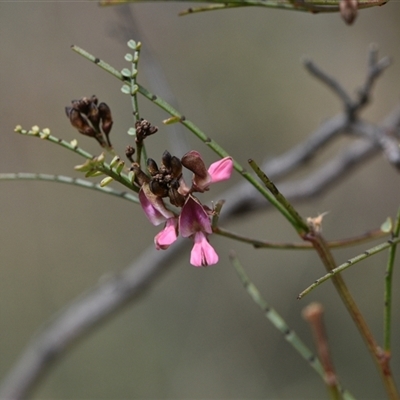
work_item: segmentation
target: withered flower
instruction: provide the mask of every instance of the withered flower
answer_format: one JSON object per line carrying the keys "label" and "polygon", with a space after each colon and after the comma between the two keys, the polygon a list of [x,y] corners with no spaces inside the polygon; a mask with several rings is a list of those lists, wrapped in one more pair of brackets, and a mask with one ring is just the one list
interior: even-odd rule
{"label": "withered flower", "polygon": [[146,120],[142,118],[140,120],[136,121],[135,125],[136,133],[136,142],[141,142],[148,136],[155,134],[158,130],[159,129],[155,126],[151,125],[151,123]]}
{"label": "withered flower", "polygon": [[112,148],[112,145],[110,141],[109,136],[113,123],[111,111],[107,104],[103,103],[98,104],[98,99],[94,94],[91,98],[85,97],[79,100],[73,100],[70,107],[65,107],[66,114],[69,119],[72,126],[78,130],[81,134],[95,138],[103,148]]}

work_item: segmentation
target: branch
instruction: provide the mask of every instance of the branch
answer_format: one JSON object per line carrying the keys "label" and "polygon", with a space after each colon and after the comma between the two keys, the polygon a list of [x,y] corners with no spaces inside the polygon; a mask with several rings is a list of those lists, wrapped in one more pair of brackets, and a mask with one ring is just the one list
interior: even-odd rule
{"label": "branch", "polygon": [[[117,276],[94,288],[68,306],[36,334],[4,381],[0,389],[0,398],[9,399],[25,399],[51,365],[75,342],[128,303],[136,299],[172,264],[172,260],[180,254],[185,241],[177,241],[168,251],[158,252],[153,249],[147,250],[140,259]],[[400,110],[396,109],[382,126],[377,126],[358,119],[350,124],[351,132],[367,137],[372,137],[368,132],[374,131],[374,139],[355,143],[304,180],[280,185],[280,190],[290,200],[300,201],[322,193],[336,183],[341,181],[363,163],[379,152],[379,147],[383,148],[390,161],[397,163],[397,158],[391,154],[392,146],[382,139],[376,140],[376,135],[381,138],[390,133],[399,135]],[[320,149],[340,133],[349,130],[349,115],[345,112],[325,122],[303,143],[279,157],[264,164],[263,169],[273,181],[297,170],[299,166],[312,159]],[[224,207],[223,218],[268,206],[264,199],[255,196],[256,192],[246,181],[222,194],[227,201]],[[368,94],[372,84],[371,78],[366,86]],[[348,99],[345,95],[342,99],[346,105]]]}

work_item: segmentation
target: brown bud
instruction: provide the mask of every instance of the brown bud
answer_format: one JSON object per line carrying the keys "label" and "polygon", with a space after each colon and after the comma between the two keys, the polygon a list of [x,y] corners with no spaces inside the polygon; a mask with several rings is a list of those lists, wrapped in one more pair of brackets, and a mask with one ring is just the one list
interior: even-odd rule
{"label": "brown bud", "polygon": [[208,176],[208,172],[203,160],[202,159],[199,153],[195,151],[190,151],[183,156],[181,160],[182,165],[186,168],[193,172],[196,176],[197,177],[201,179],[206,179]]}
{"label": "brown bud", "polygon": [[168,192],[168,196],[170,200],[171,204],[172,204],[177,207],[183,207],[183,206],[185,202],[185,197],[179,193],[177,189],[172,187],[171,187]]}
{"label": "brown bud", "polygon": [[125,153],[126,156],[131,163],[135,162],[133,160],[133,156],[135,152],[135,149],[131,146],[128,145],[126,148]]}
{"label": "brown bud", "polygon": [[112,114],[111,116],[111,111],[107,104],[102,102],[98,106],[100,117],[102,121],[102,128],[103,132],[107,135],[110,133],[113,123]]}
{"label": "brown bud", "polygon": [[132,171],[135,173],[135,182],[140,186],[141,186],[145,183],[149,183],[150,182],[150,178],[142,171],[137,163],[133,163],[133,164],[130,169]]}
{"label": "brown bud", "polygon": [[153,159],[149,158],[147,160],[147,168],[150,174],[153,176],[159,173],[159,171],[158,167],[156,163]]}
{"label": "brown bud", "polygon": [[144,138],[153,134],[157,132],[158,128],[154,126],[152,126],[150,122],[141,118],[140,120],[136,121],[135,125],[137,141],[143,141]]}
{"label": "brown bud", "polygon": [[169,170],[171,169],[171,161],[172,157],[170,153],[167,150],[163,152],[162,159],[162,163],[168,171]]}
{"label": "brown bud", "polygon": [[100,120],[100,116],[99,111],[96,105],[92,102],[90,102],[87,112],[85,114],[93,126],[93,127],[98,133],[100,130],[100,126],[99,128]]}
{"label": "brown bud", "polygon": [[[72,126],[77,129],[80,133],[91,137],[96,137],[96,133],[93,128],[89,125],[88,121],[84,118],[78,110],[74,108],[69,108],[69,114],[68,116],[70,120]],[[67,113],[67,109],[66,107],[66,111]]]}
{"label": "brown bud", "polygon": [[356,0],[340,0],[339,7],[341,16],[346,23],[346,24],[351,25],[354,21],[357,15],[358,9],[358,1]]}
{"label": "brown bud", "polygon": [[171,159],[170,166],[171,164],[171,172],[173,177],[176,178],[180,178],[182,174],[182,164],[179,158],[178,158],[174,156]]}
{"label": "brown bud", "polygon": [[151,180],[149,184],[149,187],[152,193],[156,195],[158,197],[166,197],[168,194],[168,189],[161,183],[156,180]]}

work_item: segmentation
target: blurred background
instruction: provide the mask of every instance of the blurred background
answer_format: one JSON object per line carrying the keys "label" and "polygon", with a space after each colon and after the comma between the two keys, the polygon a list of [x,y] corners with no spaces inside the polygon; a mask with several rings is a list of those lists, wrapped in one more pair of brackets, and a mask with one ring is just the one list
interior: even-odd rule
{"label": "blurred background", "polygon": [[[74,99],[95,94],[111,107],[115,123],[110,138],[119,153],[133,140],[126,133],[133,123],[130,99],[120,91],[120,82],[70,50],[73,43],[120,69],[126,66],[127,36],[132,31],[160,65],[181,112],[211,136],[244,165],[249,156],[260,162],[278,155],[305,139],[321,122],[342,110],[337,98],[303,69],[300,59],[307,55],[354,93],[364,80],[368,46],[376,42],[382,55],[391,56],[394,62],[375,86],[372,105],[362,115],[377,123],[397,106],[400,90],[400,4],[393,0],[383,7],[361,11],[354,26],[346,26],[337,14],[319,15],[255,8],[229,10],[178,17],[177,13],[191,4],[146,3],[115,8],[101,8],[94,2],[0,2],[0,172],[38,172],[79,176],[72,168],[83,161],[76,155],[50,143],[13,133],[17,123],[27,129],[36,124],[67,140],[78,139],[80,145],[94,154],[101,153],[96,141],[81,136],[70,126],[63,109]],[[228,250],[235,249],[251,277],[266,298],[310,346],[314,348],[309,329],[300,312],[311,301],[319,301],[325,306],[327,327],[337,372],[342,382],[359,399],[386,398],[371,358],[329,282],[299,303],[295,296],[325,271],[312,252],[260,250],[219,237],[211,237],[221,259],[217,266],[199,270],[189,265],[190,246],[185,248],[174,264],[141,300],[124,308],[72,348],[49,373],[34,393],[34,399],[223,399],[325,399],[325,386],[311,368],[291,349],[245,292],[228,260]],[[50,182],[0,182],[0,377],[4,377],[36,331],[57,312],[82,293],[131,264],[151,244],[158,229],[150,225],[138,207],[126,201],[74,187]],[[297,206],[304,217],[330,211],[324,220],[324,235],[329,239],[353,236],[379,226],[389,216],[395,216],[399,202],[398,173],[380,155],[354,173],[344,176],[340,184],[324,195]],[[386,255],[380,254],[346,271],[344,276],[378,340],[382,344],[383,294]],[[260,212],[224,222],[224,227],[260,239],[290,241],[298,238],[277,212]],[[160,133],[147,141],[149,156],[158,160],[165,149],[175,150],[170,129],[160,126],[167,115],[148,101],[141,98],[141,115],[160,127]],[[199,150],[209,162],[217,159],[208,148],[182,129],[180,144]],[[400,274],[395,270],[393,339],[400,336],[399,292]],[[150,89],[155,82],[144,54],[139,65],[139,82]],[[369,244],[334,252],[339,263],[374,245]],[[349,137],[308,167],[308,172],[353,141]],[[392,366],[400,385],[400,344],[394,339]],[[209,200],[219,200],[218,193],[240,179],[236,175],[232,182],[218,185],[208,195]]]}

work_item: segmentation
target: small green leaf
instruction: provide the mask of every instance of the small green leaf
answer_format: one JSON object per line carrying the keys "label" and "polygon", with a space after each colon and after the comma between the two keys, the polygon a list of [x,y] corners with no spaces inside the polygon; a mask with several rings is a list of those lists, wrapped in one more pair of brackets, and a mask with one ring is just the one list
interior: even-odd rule
{"label": "small green leaf", "polygon": [[127,43],[128,47],[129,47],[134,50],[136,50],[137,46],[136,42],[133,40],[129,40]]}
{"label": "small green leaf", "polygon": [[104,187],[113,181],[113,178],[108,176],[104,178],[100,183],[100,187]]}
{"label": "small green leaf", "polygon": [[115,156],[110,163],[110,168],[114,168],[118,163],[120,160],[119,156]]}
{"label": "small green leaf", "polygon": [[130,70],[126,68],[124,68],[121,70],[121,74],[125,77],[130,78],[132,74]]}
{"label": "small green leaf", "polygon": [[392,231],[393,225],[392,221],[390,217],[389,216],[383,224],[382,224],[380,228],[382,232],[388,233]]}
{"label": "small green leaf", "polygon": [[104,174],[100,171],[95,170],[92,170],[88,171],[85,175],[85,177],[89,178],[90,177],[95,177],[103,175]]}
{"label": "small green leaf", "polygon": [[139,89],[138,85],[133,85],[131,92],[131,95],[135,95]]}
{"label": "small green leaf", "polygon": [[127,132],[128,134],[132,136],[136,136],[136,129],[133,127],[131,127]]}
{"label": "small green leaf", "polygon": [[131,62],[132,62],[134,58],[132,54],[128,53],[127,53],[124,58],[125,58],[126,61]]}
{"label": "small green leaf", "polygon": [[169,118],[162,121],[164,125],[169,125],[180,122],[181,121],[181,117],[175,116],[173,116]]}
{"label": "small green leaf", "polygon": [[125,94],[129,94],[131,93],[131,89],[128,85],[124,85],[121,87],[121,91]]}

